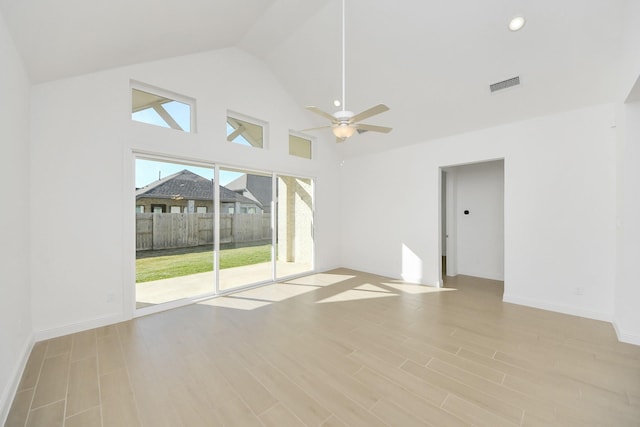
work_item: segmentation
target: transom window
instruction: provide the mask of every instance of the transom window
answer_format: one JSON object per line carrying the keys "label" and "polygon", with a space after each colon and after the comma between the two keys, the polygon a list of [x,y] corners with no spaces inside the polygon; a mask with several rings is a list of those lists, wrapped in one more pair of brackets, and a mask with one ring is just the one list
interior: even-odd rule
{"label": "transom window", "polygon": [[265,133],[266,123],[258,120],[249,118],[236,113],[228,112],[226,124],[227,141],[242,145],[258,148],[264,148],[265,142]]}
{"label": "transom window", "polygon": [[289,154],[291,155],[308,159],[312,159],[312,142],[310,138],[300,135],[290,133],[289,138]]}
{"label": "transom window", "polygon": [[194,132],[195,126],[195,117],[193,112],[195,104],[195,100],[175,94],[171,94],[158,89],[143,87],[138,87],[132,87],[132,101],[131,114],[132,120],[157,126],[187,132]]}

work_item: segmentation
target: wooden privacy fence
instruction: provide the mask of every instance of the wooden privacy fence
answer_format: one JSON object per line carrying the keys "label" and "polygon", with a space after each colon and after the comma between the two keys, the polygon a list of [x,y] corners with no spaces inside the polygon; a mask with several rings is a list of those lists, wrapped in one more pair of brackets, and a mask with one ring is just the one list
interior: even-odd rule
{"label": "wooden privacy fence", "polygon": [[[136,213],[136,250],[172,249],[214,244],[214,213]],[[220,243],[238,243],[251,242],[271,239],[271,225],[270,214],[221,214],[220,223]]]}

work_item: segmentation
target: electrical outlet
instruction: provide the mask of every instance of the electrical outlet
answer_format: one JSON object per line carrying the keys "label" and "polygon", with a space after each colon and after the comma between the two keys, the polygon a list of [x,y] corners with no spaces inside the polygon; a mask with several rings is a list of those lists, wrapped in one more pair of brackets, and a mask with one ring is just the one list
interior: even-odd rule
{"label": "electrical outlet", "polygon": [[575,296],[576,295],[584,295],[584,287],[580,286],[579,286],[574,289]]}
{"label": "electrical outlet", "polygon": [[112,292],[108,293],[106,299],[107,303],[113,303],[115,298],[114,293],[110,293]]}

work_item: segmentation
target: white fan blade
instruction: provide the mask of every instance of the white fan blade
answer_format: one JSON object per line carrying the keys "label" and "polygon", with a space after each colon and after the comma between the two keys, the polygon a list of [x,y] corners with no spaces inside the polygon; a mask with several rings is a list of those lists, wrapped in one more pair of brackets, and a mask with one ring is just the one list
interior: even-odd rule
{"label": "white fan blade", "polygon": [[315,113],[331,121],[331,122],[335,122],[336,120],[334,116],[314,106],[307,106],[306,109]]}
{"label": "white fan blade", "polygon": [[375,115],[388,111],[390,108],[383,104],[379,104],[352,117],[349,121],[349,123],[355,123]]}
{"label": "white fan blade", "polygon": [[230,143],[232,141],[245,131],[247,129],[242,125],[239,126],[239,127],[230,134],[227,137],[227,139]]}
{"label": "white fan blade", "polygon": [[357,129],[359,133],[362,133],[368,131],[378,132],[385,133],[389,133],[392,129],[392,128],[380,126],[366,124],[362,124],[358,123],[358,124],[351,125]]}
{"label": "white fan blade", "polygon": [[333,126],[329,125],[328,126],[324,126],[312,128],[305,129],[298,131],[301,132],[305,132],[318,130],[331,128]]}

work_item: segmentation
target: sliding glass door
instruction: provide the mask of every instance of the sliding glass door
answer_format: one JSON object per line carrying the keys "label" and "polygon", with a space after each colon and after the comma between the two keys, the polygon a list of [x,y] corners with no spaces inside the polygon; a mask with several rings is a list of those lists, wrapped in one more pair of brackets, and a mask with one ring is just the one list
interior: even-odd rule
{"label": "sliding glass door", "polygon": [[219,189],[220,193],[219,236],[219,264],[218,289],[220,293],[239,287],[273,280],[272,263],[272,247],[273,235],[272,216],[273,186],[272,175],[237,169],[220,168],[219,172],[221,185]]}
{"label": "sliding glass door", "polygon": [[138,158],[135,165],[136,187],[135,205],[136,239],[136,307],[139,308],[202,295],[214,292],[214,265],[213,248],[214,240],[213,169],[172,162]]}
{"label": "sliding glass door", "polygon": [[277,221],[276,272],[278,278],[299,274],[313,270],[313,191],[311,179],[281,175],[277,175]]}
{"label": "sliding glass door", "polygon": [[313,180],[306,178],[218,166],[197,166],[186,162],[155,159],[151,157],[137,157],[135,161],[135,235],[136,245],[135,268],[136,281],[135,289],[137,309],[180,300],[192,300],[199,297],[229,292],[241,288],[313,271],[314,254],[313,231]]}

